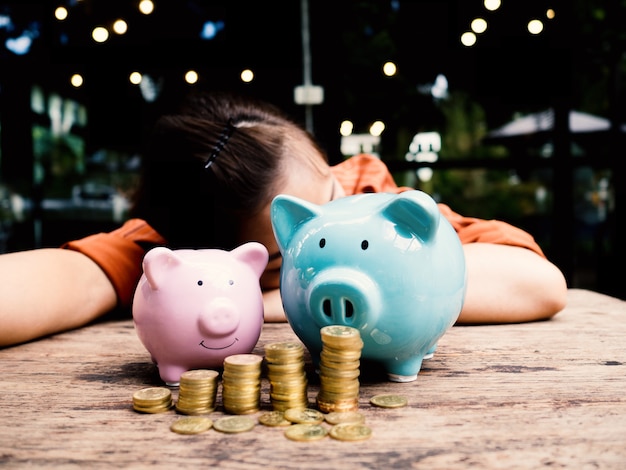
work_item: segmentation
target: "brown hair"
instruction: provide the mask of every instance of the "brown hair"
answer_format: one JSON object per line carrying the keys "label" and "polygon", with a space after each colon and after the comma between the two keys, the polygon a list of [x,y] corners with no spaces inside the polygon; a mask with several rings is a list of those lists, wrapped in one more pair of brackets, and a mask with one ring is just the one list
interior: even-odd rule
{"label": "brown hair", "polygon": [[[155,127],[142,163],[142,177],[134,202],[132,216],[143,218],[168,240],[169,246],[181,248],[216,247],[230,249],[235,246],[240,221],[257,213],[268,204],[287,175],[284,170],[289,159],[297,159],[321,172],[327,171],[326,155],[310,135],[272,104],[228,93],[200,93],[189,96],[177,113],[161,117]],[[234,126],[234,131],[209,168],[204,167],[229,122]]]}

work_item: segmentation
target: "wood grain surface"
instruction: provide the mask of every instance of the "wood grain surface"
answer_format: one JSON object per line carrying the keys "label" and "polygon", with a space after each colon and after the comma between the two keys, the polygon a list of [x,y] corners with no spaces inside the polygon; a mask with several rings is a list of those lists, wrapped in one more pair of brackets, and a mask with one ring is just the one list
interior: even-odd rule
{"label": "wood grain surface", "polygon": [[[570,290],[568,307],[550,321],[512,325],[453,327],[441,340],[434,358],[425,362],[416,382],[401,384],[387,381],[384,372],[376,367],[362,368],[360,408],[373,432],[371,439],[359,442],[341,442],[328,437],[314,442],[295,442],[283,437],[284,429],[258,425],[250,432],[229,435],[212,430],[196,435],[180,435],[169,430],[170,424],[181,416],[174,411],[158,414],[140,414],[132,410],[132,394],[140,388],[163,385],[153,364],[138,339],[131,320],[108,321],[27,344],[0,350],[0,467],[5,468],[166,468],[301,469],[474,468],[625,469],[626,461],[626,302],[586,290]],[[266,343],[297,338],[287,324],[266,324],[255,352],[262,355]],[[380,392],[407,396],[408,407],[389,410],[370,406],[369,399]],[[310,402],[314,405],[319,382],[307,357]],[[262,410],[269,410],[269,382],[262,379]],[[219,406],[209,417],[216,419],[224,415]]]}

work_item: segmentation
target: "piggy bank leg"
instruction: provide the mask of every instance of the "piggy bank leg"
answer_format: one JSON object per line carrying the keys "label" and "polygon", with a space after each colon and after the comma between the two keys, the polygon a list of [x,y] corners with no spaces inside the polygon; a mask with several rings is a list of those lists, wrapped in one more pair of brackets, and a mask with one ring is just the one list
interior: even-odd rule
{"label": "piggy bank leg", "polygon": [[399,362],[395,361],[385,364],[389,380],[395,382],[410,382],[415,381],[422,364],[423,356],[419,356]]}
{"label": "piggy bank leg", "polygon": [[435,343],[427,352],[424,356],[424,360],[432,359],[437,348],[437,343]]}
{"label": "piggy bank leg", "polygon": [[158,366],[160,378],[164,381],[167,386],[175,387],[179,385],[180,380],[180,376],[189,369],[176,365],[159,363]]}
{"label": "piggy bank leg", "polygon": [[320,353],[318,352],[310,351],[309,349],[312,364],[316,373],[319,373],[320,357]]}

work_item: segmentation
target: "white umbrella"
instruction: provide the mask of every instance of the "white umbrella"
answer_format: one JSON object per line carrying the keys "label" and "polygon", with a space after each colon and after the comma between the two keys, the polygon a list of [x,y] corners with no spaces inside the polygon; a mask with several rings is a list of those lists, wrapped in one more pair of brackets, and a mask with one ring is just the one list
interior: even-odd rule
{"label": "white umbrella", "polygon": [[[492,131],[487,134],[488,139],[494,138],[495,139],[528,135],[544,132],[552,131],[554,127],[554,112],[552,108],[544,111],[531,114],[515,119],[501,127]],[[569,112],[569,128],[571,133],[582,133],[605,132],[610,130],[611,124],[609,120],[604,118],[573,110]],[[626,129],[622,124],[620,129],[623,133]]]}

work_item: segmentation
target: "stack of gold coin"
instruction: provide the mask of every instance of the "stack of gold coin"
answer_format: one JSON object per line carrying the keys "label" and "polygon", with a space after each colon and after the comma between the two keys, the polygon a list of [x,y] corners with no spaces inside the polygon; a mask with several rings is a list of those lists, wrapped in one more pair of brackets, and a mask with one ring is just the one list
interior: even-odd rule
{"label": "stack of gold coin", "polygon": [[261,374],[263,357],[255,354],[238,354],[225,357],[223,365],[224,367],[222,379],[222,402],[225,412],[233,414],[243,414],[254,413],[258,411],[260,407],[261,385]]}
{"label": "stack of gold coin", "polygon": [[270,344],[265,347],[265,357],[268,379],[270,383],[270,400],[274,410],[283,411],[292,408],[308,408],[307,385],[307,379],[304,367],[304,349],[302,344],[298,342],[279,342]]}
{"label": "stack of gold coin", "polygon": [[320,389],[317,398],[317,405],[319,410],[326,413],[354,411],[358,409],[359,390],[360,360],[363,343],[358,330],[347,326],[332,325],[324,327],[320,330],[322,345],[319,367]]}
{"label": "stack of gold coin", "polygon": [[177,412],[188,415],[196,415],[207,414],[215,410],[216,404],[216,398],[218,383],[218,372],[214,370],[204,369],[188,370],[181,375],[179,386],[179,395],[176,404],[176,408]]}
{"label": "stack of gold coin", "polygon": [[149,387],[136,391],[133,395],[133,407],[136,411],[144,413],[159,413],[169,411],[172,407],[172,396],[170,390],[164,387]]}

